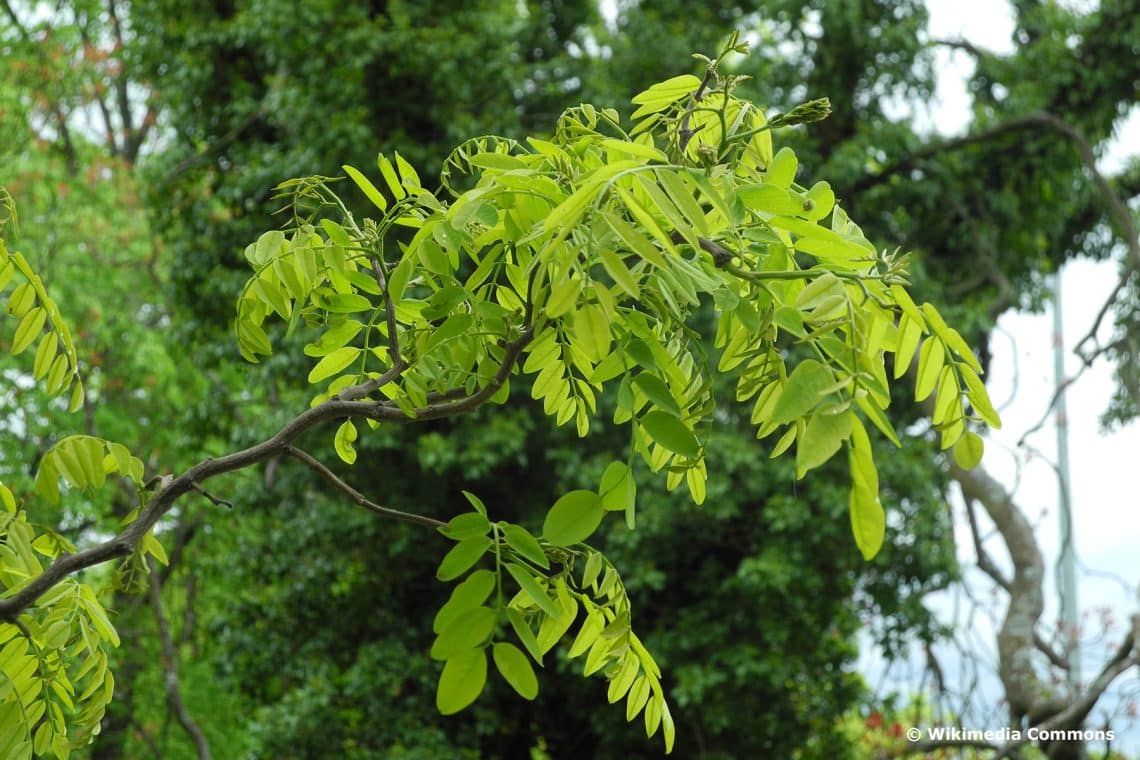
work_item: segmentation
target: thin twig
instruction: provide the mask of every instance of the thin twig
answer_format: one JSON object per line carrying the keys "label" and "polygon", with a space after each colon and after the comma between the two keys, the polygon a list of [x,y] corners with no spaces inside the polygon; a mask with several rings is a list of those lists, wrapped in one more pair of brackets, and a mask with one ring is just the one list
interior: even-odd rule
{"label": "thin twig", "polygon": [[149,578],[149,601],[154,614],[161,644],[161,662],[164,673],[163,681],[169,707],[194,744],[199,760],[210,760],[211,755],[208,742],[200,727],[188,710],[182,698],[178,669],[178,654],[173,641],[163,607],[160,583],[153,558],[148,558],[150,567]]}
{"label": "thin twig", "polygon": [[195,483],[192,487],[193,489],[202,495],[216,506],[223,506],[231,510],[234,508],[233,503],[228,500],[216,496],[204,488],[199,484]]}
{"label": "thin twig", "polygon": [[445,527],[446,523],[429,517],[405,512],[380,505],[371,501],[361,493],[348,484],[317,459],[303,450],[288,444],[285,448],[286,453],[302,462],[350,497],[357,504],[377,514],[400,521],[435,528]]}

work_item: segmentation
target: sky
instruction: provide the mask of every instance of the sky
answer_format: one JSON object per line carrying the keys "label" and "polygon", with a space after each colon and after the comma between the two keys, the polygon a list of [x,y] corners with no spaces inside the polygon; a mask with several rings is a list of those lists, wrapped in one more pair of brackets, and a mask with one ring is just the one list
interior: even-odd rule
{"label": "sky", "polygon": [[[1081,627],[1083,680],[1087,683],[1097,673],[1109,650],[1119,643],[1129,616],[1138,607],[1140,517],[1135,508],[1137,454],[1140,450],[1140,424],[1107,433],[1098,424],[1114,386],[1110,367],[1101,363],[1081,375],[1067,393],[1071,487]],[[1017,441],[1046,414],[1054,386],[1052,314],[1009,313],[1001,318],[993,345],[994,357],[987,385],[1003,419],[1003,429],[989,434],[983,467],[1011,489],[1015,501],[1036,526],[1048,573],[1045,624],[1055,621],[1058,609],[1053,573],[1059,550],[1058,494],[1056,428],[1052,418],[1020,448]],[[1004,612],[1005,595],[992,595],[993,584],[976,570],[967,573],[968,587],[929,600],[943,620],[955,624],[959,636],[985,652],[980,685],[991,712],[1001,720],[995,705],[1001,690],[992,672],[996,661],[993,632]],[[930,0],[930,31],[933,39],[962,38],[997,53],[1011,50],[1012,18],[1008,3],[997,0]],[[1096,313],[1116,282],[1117,264],[1074,261],[1062,269],[1063,331],[1067,374],[1074,374],[1080,366],[1071,349],[1090,329]],[[939,50],[937,98],[915,114],[917,121],[947,135],[961,134],[970,120],[970,102],[964,85],[974,66],[971,57],[962,51]],[[866,651],[858,668],[875,683],[913,693],[923,663],[920,657],[887,670],[875,651]],[[1115,139],[1099,161],[1100,171],[1112,174],[1128,157],[1140,154],[1140,110],[1139,106],[1119,125]],[[1140,724],[1118,716],[1112,723],[1118,734],[1114,749],[1140,753]],[[965,568],[975,562],[971,539],[960,501],[954,504],[960,558]],[[1108,712],[1126,709],[1127,697],[1140,695],[1140,682],[1134,677],[1119,680],[1113,698],[1102,701]],[[938,650],[952,682],[965,663],[951,647]],[[986,546],[1000,565],[1009,566],[1000,543],[991,539]],[[981,614],[968,618],[971,596],[984,604]],[[966,728],[992,727],[966,724]]]}

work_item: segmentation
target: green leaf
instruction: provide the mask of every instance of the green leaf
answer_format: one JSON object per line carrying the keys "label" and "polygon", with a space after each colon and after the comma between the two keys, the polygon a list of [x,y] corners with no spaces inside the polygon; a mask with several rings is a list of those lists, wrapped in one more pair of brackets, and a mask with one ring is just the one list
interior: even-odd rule
{"label": "green leaf", "polygon": [[484,536],[491,530],[491,524],[485,515],[475,512],[468,512],[456,516],[450,520],[446,526],[439,528],[440,533],[456,541],[460,541],[477,536]]}
{"label": "green leaf", "polygon": [[493,645],[493,658],[496,666],[502,676],[515,690],[519,695],[528,700],[532,700],[537,696],[538,684],[534,671],[524,653],[512,644],[501,642]]}
{"label": "green leaf", "polygon": [[498,617],[497,611],[486,606],[478,606],[460,612],[444,627],[435,640],[429,653],[433,659],[446,660],[459,654],[466,650],[482,646],[494,630]]}
{"label": "green leaf", "polygon": [[437,687],[436,704],[441,715],[449,715],[457,713],[475,701],[485,686],[487,674],[487,661],[484,649],[473,649],[453,657],[446,662]]}
{"label": "green leaf", "polygon": [[308,376],[308,382],[312,384],[318,383],[339,373],[353,363],[361,354],[364,349],[346,346],[332,351],[326,355],[313,367]]}
{"label": "green leaf", "polygon": [[605,626],[605,619],[602,614],[595,609],[590,609],[577,635],[571,645],[567,655],[572,659],[588,651],[598,639]]}
{"label": "green leaf", "polygon": [[599,362],[608,354],[612,339],[610,323],[600,306],[593,304],[588,304],[574,313],[574,331],[576,339],[575,343],[590,360],[595,363]]}
{"label": "green leaf", "polygon": [[960,369],[960,375],[966,385],[967,396],[977,415],[994,429],[1001,429],[1001,421],[997,412],[994,408],[983,383],[976,373],[970,367]]}
{"label": "green leaf", "polygon": [[553,617],[557,617],[561,614],[559,608],[533,576],[529,570],[515,563],[507,562],[505,566],[507,570],[512,576],[526,595],[531,599],[547,614]]}
{"label": "green leaf", "polygon": [[813,410],[827,394],[828,389],[834,386],[834,377],[827,367],[815,360],[809,359],[801,362],[788,377],[773,410],[770,421],[774,424],[784,424],[803,417]]}
{"label": "green leaf", "polygon": [[790,187],[795,178],[798,165],[798,160],[793,150],[785,146],[777,152],[769,166],[765,179],[768,184],[785,189]]}
{"label": "green leaf", "polygon": [[436,576],[439,581],[450,581],[460,576],[473,566],[491,546],[491,540],[485,536],[474,536],[461,541],[446,554],[439,565]]}
{"label": "green leaf", "polygon": [[835,204],[835,194],[827,181],[820,181],[813,185],[807,194],[807,198],[810,203],[811,208],[805,209],[803,216],[812,221],[817,221],[822,219],[830,213]]}
{"label": "green leaf", "polygon": [[324,356],[336,349],[343,347],[357,335],[364,326],[360,321],[352,319],[348,319],[327,330],[318,341],[306,345],[304,351],[308,356]]}
{"label": "green leaf", "polygon": [[656,406],[660,409],[680,417],[681,410],[665,382],[654,374],[647,372],[642,372],[633,379],[633,385],[637,388]]}
{"label": "green leaf", "polygon": [[927,338],[920,350],[916,383],[915,400],[922,401],[934,391],[943,366],[945,351],[942,343],[938,338]]}
{"label": "green leaf", "polygon": [[636,483],[628,466],[624,462],[616,461],[610,463],[602,475],[599,493],[603,509],[607,511],[623,511],[633,506],[636,500]]}
{"label": "green leaf", "polygon": [[519,639],[533,659],[541,665],[543,654],[535,636],[522,614],[516,609],[511,608],[507,610],[508,618]]}
{"label": "green leaf", "polygon": [[575,277],[568,277],[560,282],[553,284],[546,304],[545,311],[548,317],[552,319],[562,316],[573,308],[581,289],[581,280]]}
{"label": "green leaf", "polygon": [[969,346],[958,332],[952,328],[948,327],[934,306],[928,303],[923,303],[921,310],[933,333],[943,340],[946,345],[976,372],[981,373],[982,368],[980,363]]}
{"label": "green leaf", "polygon": [[495,587],[498,575],[487,569],[480,569],[471,573],[465,580],[458,584],[452,592],[447,603],[443,605],[437,613],[433,621],[433,632],[439,634],[462,612],[479,606],[488,598]]}
{"label": "green leaf", "polygon": [[656,410],[649,412],[640,419],[641,426],[655,442],[672,452],[690,458],[698,458],[701,454],[701,447],[698,439],[677,416],[664,411]]}
{"label": "green leaf", "polygon": [[603,249],[598,251],[604,268],[618,286],[628,295],[638,299],[640,291],[636,279],[619,255],[611,251]]}
{"label": "green leaf", "polygon": [[464,496],[477,512],[485,517],[487,516],[487,510],[484,504],[480,498],[474,494],[465,490],[462,492]]}
{"label": "green leaf", "polygon": [[36,307],[25,314],[16,329],[11,344],[10,351],[13,356],[18,355],[25,350],[40,337],[47,318],[47,310],[42,307]]}
{"label": "green leaf", "polygon": [[33,366],[33,378],[40,381],[49,371],[58,351],[58,338],[55,332],[50,332],[41,341],[37,349]]}
{"label": "green leaf", "polygon": [[972,431],[966,431],[954,446],[953,455],[955,462],[963,469],[972,469],[980,463],[984,453],[984,444],[983,439]]}
{"label": "green leaf", "polygon": [[531,533],[521,526],[507,523],[502,526],[503,533],[509,546],[524,558],[545,569],[549,568],[549,561],[539,542]]}
{"label": "green leaf", "polygon": [[334,438],[334,448],[341,460],[348,464],[354,464],[357,454],[355,449],[352,444],[357,438],[357,431],[354,424],[351,420],[346,420],[339,426]]}
{"label": "green leaf", "polygon": [[567,493],[558,499],[548,512],[543,525],[542,537],[552,545],[565,547],[582,541],[594,533],[600,524],[604,513],[602,501],[595,492],[587,490],[575,490]]}
{"label": "green leaf", "polygon": [[797,470],[797,478],[802,478],[808,471],[825,463],[840,449],[844,441],[850,436],[852,427],[852,415],[848,411],[840,414],[817,414],[809,418],[804,433],[799,437],[796,456]]}
{"label": "green leaf", "polygon": [[867,488],[856,485],[852,487],[850,498],[850,517],[856,544],[865,560],[869,561],[877,555],[881,548],[885,534],[885,513],[877,497]]}
{"label": "green leaf", "polygon": [[395,169],[389,160],[382,154],[378,154],[378,166],[388,188],[396,200],[400,200],[406,197],[407,194],[400,181]]}
{"label": "green leaf", "polygon": [[778,216],[792,216],[804,213],[804,204],[802,200],[787,190],[771,183],[762,183],[743,186],[738,189],[737,194],[750,210]]}
{"label": "green leaf", "polygon": [[662,715],[661,722],[663,735],[665,743],[666,754],[670,754],[673,750],[675,739],[675,725],[668,708],[667,704],[662,700],[661,705]]}
{"label": "green leaf", "polygon": [[642,673],[634,682],[629,691],[627,699],[627,707],[626,716],[627,722],[632,720],[643,708],[650,695],[650,683],[646,676]]}
{"label": "green leaf", "polygon": [[374,205],[382,211],[387,210],[387,202],[380,191],[360,172],[350,165],[342,165],[342,168],[346,173]]}
{"label": "green leaf", "polygon": [[29,283],[22,283],[14,288],[10,294],[6,309],[11,316],[19,318],[24,316],[31,309],[35,302],[36,298],[35,288]]}
{"label": "green leaf", "polygon": [[907,372],[920,343],[923,334],[924,326],[921,320],[916,320],[909,316],[905,315],[900,319],[899,328],[899,334],[894,365],[894,379],[899,379]]}
{"label": "green leaf", "polygon": [[852,416],[851,442],[849,457],[852,485],[849,503],[849,512],[855,541],[864,558],[869,561],[880,551],[885,533],[885,514],[878,498],[878,477],[870,441],[862,422]]}

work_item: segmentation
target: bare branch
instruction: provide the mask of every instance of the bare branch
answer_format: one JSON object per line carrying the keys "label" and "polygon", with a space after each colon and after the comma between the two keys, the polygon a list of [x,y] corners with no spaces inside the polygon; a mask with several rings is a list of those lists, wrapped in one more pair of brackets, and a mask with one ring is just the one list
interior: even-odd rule
{"label": "bare branch", "polygon": [[339,477],[313,456],[302,450],[292,445],[288,445],[285,452],[302,462],[351,498],[353,502],[377,514],[400,521],[435,528],[445,527],[446,523],[429,517],[401,511],[374,503]]}
{"label": "bare branch", "polygon": [[252,126],[266,114],[264,102],[260,107],[249,114],[229,131],[196,153],[182,160],[164,176],[158,186],[166,186],[179,176],[189,170],[212,159],[238,140]]}
{"label": "bare branch", "polygon": [[979,61],[995,57],[994,53],[978,46],[964,38],[957,38],[953,39],[933,39],[928,42],[932,46],[936,46],[945,47],[966,52]]}
{"label": "bare branch", "polygon": [[210,502],[217,506],[223,506],[231,510],[235,507],[231,501],[216,496],[198,484],[193,484],[193,490],[203,495]]}
{"label": "bare branch", "polygon": [[190,714],[182,699],[178,670],[178,656],[163,608],[160,583],[153,559],[151,557],[149,577],[149,602],[154,613],[161,644],[161,662],[164,673],[163,681],[168,705],[194,744],[199,760],[210,760],[211,754],[207,740],[199,725]]}
{"label": "bare branch", "polygon": [[[1136,646],[1140,638],[1140,614],[1134,614],[1131,619],[1132,628],[1114,655],[1104,666],[1096,678],[1082,694],[1071,702],[1068,706],[1037,725],[1038,733],[1078,725],[1084,720],[1115,679],[1132,667],[1140,666],[1140,649]],[[1007,757],[1013,757],[1016,750],[1028,742],[1028,737],[1004,745],[992,760],[1000,760]]]}

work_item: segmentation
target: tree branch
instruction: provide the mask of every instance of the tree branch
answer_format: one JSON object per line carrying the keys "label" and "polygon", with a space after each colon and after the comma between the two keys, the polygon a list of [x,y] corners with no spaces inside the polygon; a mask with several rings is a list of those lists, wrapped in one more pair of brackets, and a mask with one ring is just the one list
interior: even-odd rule
{"label": "tree branch", "polygon": [[193,490],[209,478],[243,469],[273,457],[288,453],[293,441],[313,427],[329,421],[358,417],[401,424],[445,418],[473,410],[489,400],[506,382],[526,345],[532,340],[534,329],[529,324],[517,339],[507,344],[501,366],[489,384],[473,393],[457,399],[428,404],[408,415],[391,402],[331,400],[306,410],[287,423],[273,436],[248,448],[219,457],[205,459],[179,475],[164,477],[150,501],[140,512],[136,519],[111,539],[76,553],[59,555],[53,563],[19,590],[0,601],[0,621],[15,621],[19,613],[64,578],[83,569],[131,554],[162,516],[168,512],[180,497]]}
{"label": "tree branch", "polygon": [[[1085,719],[1104,693],[1115,679],[1132,667],[1140,666],[1140,649],[1136,646],[1140,638],[1140,614],[1134,614],[1131,619],[1132,628],[1117,651],[1086,690],[1067,707],[1035,726],[1041,732],[1078,725]],[[1002,758],[1013,757],[1016,750],[1030,741],[1027,737],[1004,745],[992,760],[1002,760]]]}
{"label": "tree branch", "polygon": [[160,583],[152,557],[149,563],[149,601],[155,616],[161,644],[161,661],[164,674],[163,682],[169,707],[194,744],[199,760],[210,760],[211,755],[208,743],[200,727],[190,714],[182,699],[178,671],[178,655],[173,642],[163,607]]}
{"label": "tree branch", "polygon": [[354,503],[382,516],[405,522],[436,528],[446,527],[446,523],[435,519],[382,506],[369,500],[361,493],[348,484],[317,459],[306,452],[289,444],[285,449],[286,453],[302,462],[311,469],[331,483],[339,490],[350,496]]}
{"label": "tree branch", "polygon": [[[58,100],[50,102],[52,115],[55,119],[60,138],[69,175],[73,176],[77,174],[79,170],[78,156],[67,121],[67,116]],[[33,40],[30,33],[15,12],[9,0],[0,0],[0,4],[11,21],[23,41],[34,49],[45,65],[49,67],[51,62],[43,46]]]}

